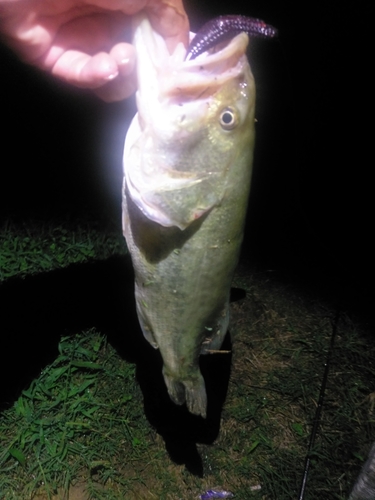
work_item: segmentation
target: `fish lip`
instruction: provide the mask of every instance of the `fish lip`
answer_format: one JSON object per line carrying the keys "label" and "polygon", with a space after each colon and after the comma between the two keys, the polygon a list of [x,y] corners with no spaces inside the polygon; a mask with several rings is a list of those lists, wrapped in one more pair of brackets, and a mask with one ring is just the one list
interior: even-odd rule
{"label": "fish lip", "polygon": [[246,57],[246,51],[249,39],[245,33],[241,33],[232,39],[223,47],[215,52],[208,51],[201,54],[194,59],[184,61],[173,76],[174,78],[167,81],[165,87],[161,89],[161,95],[170,95],[189,96],[193,94],[195,99],[200,95],[213,94],[216,90],[224,85],[228,81],[237,77],[243,72],[243,68]]}
{"label": "fish lip", "polygon": [[[234,35],[232,38],[224,40],[203,52],[194,58],[184,59],[184,63],[188,66],[194,66],[194,62],[198,66],[215,63],[231,56],[236,51],[241,50],[242,54],[246,53],[247,48],[249,41],[249,36],[245,32]],[[186,54],[188,53],[188,49],[186,49]]]}
{"label": "fish lip", "polygon": [[[241,74],[246,58],[246,52],[249,41],[248,35],[244,33],[235,36],[219,45],[219,50],[210,49],[193,59],[186,60],[187,48],[180,43],[172,54],[169,54],[165,41],[152,27],[148,19],[144,14],[137,17],[135,32],[135,45],[142,48],[138,55],[138,96],[137,101],[145,100],[161,102],[166,99],[184,99],[191,100],[213,93],[229,80]],[[157,88],[149,86],[151,81],[156,82]],[[142,115],[142,106],[137,107]],[[150,74],[147,79],[147,70]],[[191,33],[192,38],[195,33]]]}
{"label": "fish lip", "polygon": [[243,72],[243,68],[246,58],[246,51],[249,41],[249,37],[245,33],[241,33],[233,38],[218,50],[214,52],[208,51],[201,54],[194,59],[188,60],[184,60],[179,66],[171,79],[166,81],[165,87],[160,89],[162,95],[169,96],[178,95],[182,97],[186,94],[188,98],[192,95],[196,98],[201,95],[213,94],[216,90],[224,85],[228,81],[237,77]]}

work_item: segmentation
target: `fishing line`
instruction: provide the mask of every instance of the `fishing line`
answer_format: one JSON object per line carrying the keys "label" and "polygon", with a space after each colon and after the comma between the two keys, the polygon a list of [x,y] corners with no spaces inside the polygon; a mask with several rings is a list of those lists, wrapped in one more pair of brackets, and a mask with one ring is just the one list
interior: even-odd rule
{"label": "fishing line", "polygon": [[315,443],[317,433],[320,422],[321,415],[329,371],[329,366],[332,354],[337,331],[337,327],[340,315],[340,311],[338,309],[334,320],[331,320],[332,327],[332,331],[329,348],[326,361],[323,367],[325,367],[316,410],[308,448],[305,461],[304,473],[303,476],[298,500],[303,500],[305,493],[310,463],[311,452]]}

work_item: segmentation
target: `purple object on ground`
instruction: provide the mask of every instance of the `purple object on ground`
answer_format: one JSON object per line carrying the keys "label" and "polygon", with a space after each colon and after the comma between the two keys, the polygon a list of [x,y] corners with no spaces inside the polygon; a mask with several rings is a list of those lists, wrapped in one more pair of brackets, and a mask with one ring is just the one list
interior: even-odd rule
{"label": "purple object on ground", "polygon": [[200,495],[200,499],[203,500],[208,500],[214,498],[232,498],[234,497],[233,493],[227,491],[221,490],[209,490],[204,493],[205,494]]}

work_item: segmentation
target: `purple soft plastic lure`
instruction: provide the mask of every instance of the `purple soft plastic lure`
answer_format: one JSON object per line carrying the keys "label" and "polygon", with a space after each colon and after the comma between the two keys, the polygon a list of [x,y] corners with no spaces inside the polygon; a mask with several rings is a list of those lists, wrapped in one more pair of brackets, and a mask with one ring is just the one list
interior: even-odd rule
{"label": "purple soft plastic lure", "polygon": [[187,51],[186,59],[193,59],[210,48],[225,40],[233,37],[242,32],[247,33],[250,37],[273,38],[277,36],[277,29],[270,25],[259,19],[237,15],[230,15],[226,16],[220,16],[209,21],[203,25],[190,44]]}
{"label": "purple soft plastic lure", "polygon": [[200,499],[203,500],[215,499],[220,498],[233,498],[234,496],[232,492],[221,490],[209,490],[204,493],[205,494],[200,495]]}

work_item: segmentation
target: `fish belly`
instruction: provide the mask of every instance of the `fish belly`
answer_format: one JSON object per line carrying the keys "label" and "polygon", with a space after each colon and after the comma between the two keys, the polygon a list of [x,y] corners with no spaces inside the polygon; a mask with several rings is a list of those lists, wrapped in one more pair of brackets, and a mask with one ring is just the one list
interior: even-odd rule
{"label": "fish belly", "polygon": [[219,349],[227,331],[229,320],[229,297],[232,278],[238,259],[241,244],[249,182],[243,179],[242,192],[216,207],[192,223],[184,230],[174,227],[164,227],[146,217],[127,194],[125,189],[123,203],[123,221],[124,233],[131,256],[135,272],[135,293],[138,317],[144,335],[154,348],[159,348],[163,359],[163,374],[170,398],[177,404],[186,404],[190,412],[205,417],[207,404],[205,384],[199,368],[199,356],[213,350]]}

